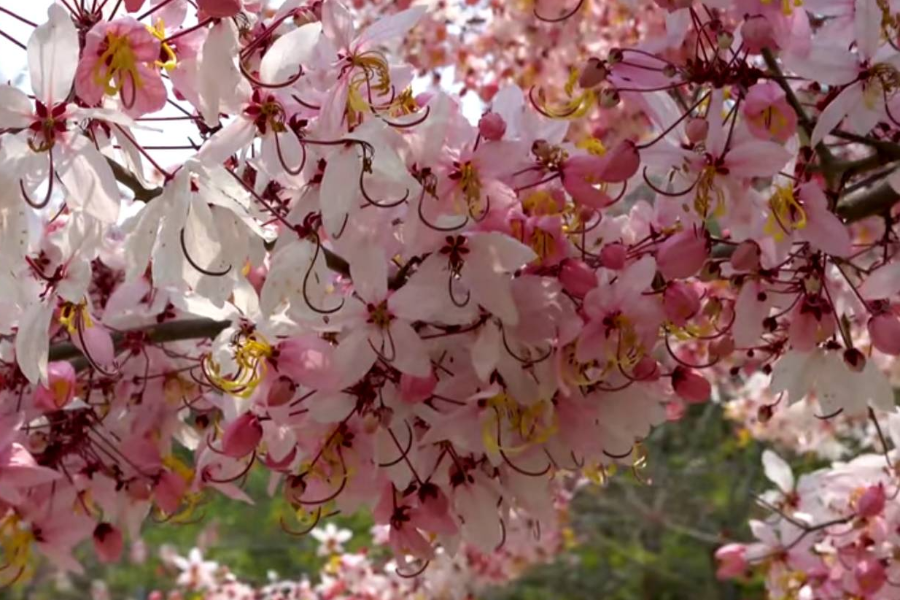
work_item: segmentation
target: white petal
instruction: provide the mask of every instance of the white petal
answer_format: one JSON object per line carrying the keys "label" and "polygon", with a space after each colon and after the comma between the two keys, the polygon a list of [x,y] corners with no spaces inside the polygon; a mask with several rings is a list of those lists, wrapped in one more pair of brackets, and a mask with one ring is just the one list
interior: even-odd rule
{"label": "white petal", "polygon": [[877,0],[854,0],[854,25],[857,50],[863,58],[870,60],[874,57],[881,43],[882,11]]}
{"label": "white petal", "polygon": [[233,108],[246,98],[248,94],[244,86],[244,80],[234,60],[238,45],[237,30],[229,20],[222,20],[211,29],[202,49],[198,71],[197,88],[199,99],[199,108],[205,122],[212,127],[219,123],[219,113],[226,108]]}
{"label": "white petal", "polygon": [[791,468],[786,461],[785,461],[773,451],[766,449],[762,455],[762,461],[766,477],[778,487],[780,491],[787,494],[793,491],[794,483],[794,477]]}
{"label": "white petal", "polygon": [[68,193],[67,204],[71,209],[81,210],[103,223],[110,224],[117,222],[119,214],[121,196],[112,171],[104,156],[83,136],[78,136],[66,150],[63,157],[63,163],[58,171],[60,177]]}
{"label": "white petal", "polygon": [[810,359],[810,355],[792,351],[782,357],[774,366],[770,388],[773,393],[787,392],[789,401],[792,404],[799,401],[806,396],[809,390],[808,366],[807,364]]}
{"label": "white petal", "polygon": [[53,3],[48,10],[49,20],[35,29],[27,45],[28,57],[32,88],[38,100],[54,105],[64,101],[69,94],[79,59],[79,44],[77,31],[69,14],[61,5]]}
{"label": "white petal", "polygon": [[261,81],[276,85],[295,76],[299,69],[308,64],[318,43],[322,29],[321,24],[317,23],[308,23],[277,39],[262,59],[259,71]]}
{"label": "white petal", "polygon": [[[16,359],[21,371],[32,384],[47,382],[47,373],[49,342],[49,322],[53,313],[55,302],[44,301],[34,303],[26,309],[20,321],[15,341]],[[55,301],[55,295],[50,297]]]}
{"label": "white petal", "polygon": [[862,284],[859,289],[861,295],[867,299],[886,299],[900,293],[900,262],[893,262],[874,271]]}
{"label": "white petal", "polygon": [[396,320],[391,323],[390,330],[395,356],[392,364],[400,371],[416,377],[427,377],[431,372],[431,365],[427,346],[425,344],[411,326],[406,321]]}
{"label": "white petal", "polygon": [[862,93],[861,84],[855,83],[846,88],[836,97],[829,103],[819,116],[811,136],[810,145],[813,149],[833,130],[837,127],[852,107],[862,101]]}
{"label": "white petal", "polygon": [[32,122],[32,103],[26,94],[20,90],[8,85],[0,85],[0,128],[10,128],[14,129],[27,127]]}
{"label": "white petal", "polygon": [[251,143],[256,133],[256,128],[253,122],[239,117],[216,133],[204,143],[197,155],[203,164],[213,166],[218,166],[238,151]]}
{"label": "white petal", "polygon": [[370,247],[360,244],[357,251],[348,256],[350,264],[350,273],[354,288],[361,298],[367,302],[378,303],[384,300],[387,294],[387,261],[379,247]]}
{"label": "white petal", "polygon": [[141,278],[145,273],[162,221],[166,202],[162,197],[158,197],[123,224],[122,228],[125,235],[125,250],[123,254],[125,259],[126,281],[131,282]]}
{"label": "white petal", "polygon": [[772,176],[790,160],[791,154],[782,146],[774,142],[762,141],[750,141],[735,147],[727,153],[726,158],[729,174],[738,177],[765,177]]}
{"label": "white petal", "polygon": [[386,41],[403,36],[419,21],[426,11],[425,6],[416,6],[389,16],[381,18],[360,34],[354,45],[357,50],[363,50]]}
{"label": "white petal", "polygon": [[511,273],[533,261],[537,256],[531,248],[508,236],[497,232],[475,234],[467,240],[471,250],[471,261],[477,261],[479,265],[495,273]]}
{"label": "white petal", "polygon": [[329,156],[321,186],[321,210],[324,224],[329,234],[333,235],[339,233],[344,227],[346,218],[349,213],[354,212],[360,197],[358,182],[362,168],[362,163],[355,147],[343,148]]}

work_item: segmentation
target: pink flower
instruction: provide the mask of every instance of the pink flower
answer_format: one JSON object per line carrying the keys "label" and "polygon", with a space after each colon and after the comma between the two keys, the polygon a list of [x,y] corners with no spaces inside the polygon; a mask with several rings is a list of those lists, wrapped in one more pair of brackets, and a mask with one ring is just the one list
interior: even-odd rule
{"label": "pink flower", "polygon": [[747,93],[742,109],[749,130],[757,139],[772,140],[783,143],[795,134],[797,126],[797,115],[787,102],[785,93],[777,83],[769,81],[752,86]]}
{"label": "pink flower", "polygon": [[48,385],[39,385],[35,393],[34,401],[36,406],[47,412],[51,412],[62,409],[66,405],[74,398],[76,387],[76,372],[69,361],[58,361],[48,364]]}
{"label": "pink flower", "polygon": [[733,543],[720,547],[715,553],[715,557],[719,564],[716,574],[717,578],[721,580],[729,579],[741,576],[748,569],[748,564],[746,558],[746,546],[742,544]]}
{"label": "pink flower", "polygon": [[400,380],[400,388],[401,398],[405,403],[414,404],[427,400],[433,393],[437,385],[438,381],[433,372],[426,377],[417,377],[402,372]]}
{"label": "pink flower", "polygon": [[135,117],[159,110],[165,105],[167,93],[158,68],[155,63],[160,57],[160,41],[150,33],[144,25],[130,17],[123,17],[113,21],[98,23],[87,33],[84,50],[75,75],[75,88],[78,95],[89,105],[99,105],[104,95],[119,96],[125,113]]}

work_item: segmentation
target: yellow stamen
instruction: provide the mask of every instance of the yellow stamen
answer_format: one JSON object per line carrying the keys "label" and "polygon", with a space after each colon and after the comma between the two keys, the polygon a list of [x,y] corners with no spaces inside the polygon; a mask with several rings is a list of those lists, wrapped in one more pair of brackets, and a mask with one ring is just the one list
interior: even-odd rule
{"label": "yellow stamen", "polygon": [[588,137],[575,144],[579,149],[583,149],[595,156],[601,157],[605,155],[607,151],[602,141],[594,137]]}
{"label": "yellow stamen", "polygon": [[[697,184],[697,190],[694,202],[694,209],[704,219],[709,215],[711,207],[717,214],[721,214],[724,210],[724,204],[725,198],[724,193],[716,183],[715,178],[717,172],[714,166],[707,166],[702,171]],[[716,206],[711,205],[714,199]]]}
{"label": "yellow stamen", "polygon": [[163,20],[159,19],[155,27],[147,26],[148,31],[161,42],[161,48],[167,57],[166,61],[157,60],[155,63],[158,67],[163,68],[168,72],[173,71],[177,66],[177,57],[170,45],[166,44],[165,26]]}
{"label": "yellow stamen", "polygon": [[10,512],[7,516],[0,520],[0,550],[2,550],[2,563],[5,567],[0,574],[0,585],[7,585],[14,579],[21,582],[30,578],[34,570],[31,564],[32,544],[34,537],[32,532],[17,514]]}
{"label": "yellow stamen", "polygon": [[580,94],[575,95],[575,88],[580,74],[578,69],[573,68],[570,72],[569,78],[564,88],[566,96],[568,99],[562,106],[554,108],[548,106],[546,98],[543,90],[538,90],[538,97],[540,101],[540,110],[553,118],[564,119],[574,119],[583,117],[587,114],[597,101],[597,96],[593,89],[586,90],[582,90]]}
{"label": "yellow stamen", "polygon": [[[498,453],[502,450],[505,454],[515,454],[523,451],[532,445],[546,442],[558,429],[557,417],[550,402],[542,400],[530,406],[523,406],[504,392],[487,400],[487,406],[493,409],[493,414],[482,423],[482,436],[485,447],[489,452]],[[502,432],[506,430],[516,433],[523,442],[517,446],[501,446],[498,436],[498,429]]]}
{"label": "yellow stamen", "polygon": [[130,42],[127,36],[118,36],[112,33],[107,33],[107,48],[94,65],[93,74],[94,83],[103,88],[105,94],[112,96],[120,92],[125,83],[126,76],[131,78],[135,89],[140,89],[143,85],[138,71],[136,58]]}
{"label": "yellow stamen", "polygon": [[787,185],[785,186],[776,186],[775,192],[769,200],[770,214],[764,228],[765,233],[772,236],[776,241],[780,241],[790,232],[805,228],[807,224],[807,215],[804,209],[794,196],[793,186]]}
{"label": "yellow stamen", "polygon": [[220,374],[221,368],[208,354],[204,359],[204,367],[209,378],[216,386],[233,395],[243,398],[249,398],[267,372],[267,364],[266,359],[272,356],[273,350],[263,336],[256,332],[245,337],[241,336],[235,343],[234,359],[239,371],[233,376],[225,377]]}
{"label": "yellow stamen", "polygon": [[93,327],[93,323],[86,305],[86,301],[83,301],[78,304],[67,303],[60,309],[59,323],[65,327],[70,335],[74,335],[78,333],[79,324],[83,329]]}

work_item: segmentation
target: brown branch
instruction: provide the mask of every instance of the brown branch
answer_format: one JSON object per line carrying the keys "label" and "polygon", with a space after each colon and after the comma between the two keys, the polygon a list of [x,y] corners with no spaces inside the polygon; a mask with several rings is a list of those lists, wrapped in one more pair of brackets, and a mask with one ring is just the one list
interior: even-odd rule
{"label": "brown branch", "polygon": [[[233,322],[226,320],[217,320],[201,318],[172,321],[121,332],[112,333],[113,343],[117,353],[123,351],[128,335],[138,333],[143,334],[146,340],[155,343],[161,343],[197,339],[210,339],[215,337]],[[49,352],[48,360],[53,361],[72,360],[76,368],[88,365],[82,353],[75,345],[69,342],[51,345]],[[85,361],[83,366],[80,361]]]}

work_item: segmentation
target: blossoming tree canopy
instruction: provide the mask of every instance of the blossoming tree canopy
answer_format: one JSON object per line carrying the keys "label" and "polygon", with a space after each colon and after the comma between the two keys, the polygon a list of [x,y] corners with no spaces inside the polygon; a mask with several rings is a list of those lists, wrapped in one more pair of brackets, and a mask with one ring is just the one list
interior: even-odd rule
{"label": "blossoming tree canopy", "polygon": [[[488,37],[511,16],[560,40],[564,30],[594,54],[580,56],[562,42],[553,72],[527,83],[510,70],[463,75],[487,102],[480,120],[469,122],[458,98],[439,88],[412,91],[439,61],[415,57],[430,42],[420,33],[470,9],[423,2],[375,3],[354,9],[334,0],[280,4],[234,0],[59,0],[39,23],[17,14],[15,2],[0,0],[3,22],[31,31],[26,41],[0,30],[7,48],[28,59],[22,86],[0,85],[0,259],[5,290],[0,388],[0,577],[7,584],[29,576],[35,553],[77,572],[72,549],[91,538],[99,559],[114,562],[147,517],[184,521],[209,493],[252,503],[239,482],[257,464],[292,506],[282,523],[289,533],[309,532],[330,515],[366,508],[385,526],[402,574],[418,574],[435,556],[464,542],[486,553],[504,545],[511,514],[526,513],[533,523],[552,522],[554,490],[567,472],[602,481],[611,465],[645,461],[640,442],[654,426],[679,419],[687,405],[708,402],[722,380],[759,372],[778,396],[769,412],[816,395],[823,420],[841,414],[884,418],[895,410],[892,389],[875,360],[900,354],[894,206],[898,193],[898,13],[881,0],[658,2],[621,46],[610,46],[593,17],[601,2],[533,2],[524,14],[499,6],[474,34]],[[871,560],[858,584],[875,595],[885,580]],[[896,468],[890,470],[871,485],[896,486]],[[877,492],[867,492],[866,513],[879,514]],[[142,142],[154,131],[170,136],[165,146]],[[783,538],[767,534],[763,541],[789,554]]]}

